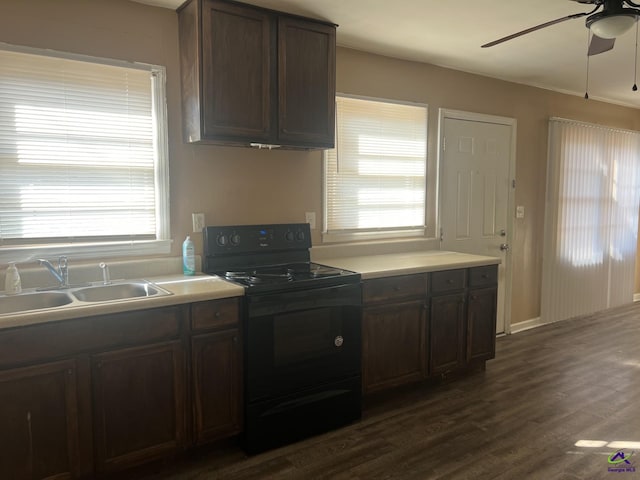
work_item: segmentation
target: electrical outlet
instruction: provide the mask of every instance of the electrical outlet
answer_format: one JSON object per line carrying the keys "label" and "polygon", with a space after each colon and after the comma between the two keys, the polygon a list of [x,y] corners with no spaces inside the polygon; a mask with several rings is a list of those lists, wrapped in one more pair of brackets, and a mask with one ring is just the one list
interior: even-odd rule
{"label": "electrical outlet", "polygon": [[312,230],[316,228],[316,213],[314,212],[306,212],[305,215],[305,222],[309,224]]}
{"label": "electrical outlet", "polygon": [[205,226],[205,217],[204,213],[192,213],[193,232],[198,233],[202,232]]}

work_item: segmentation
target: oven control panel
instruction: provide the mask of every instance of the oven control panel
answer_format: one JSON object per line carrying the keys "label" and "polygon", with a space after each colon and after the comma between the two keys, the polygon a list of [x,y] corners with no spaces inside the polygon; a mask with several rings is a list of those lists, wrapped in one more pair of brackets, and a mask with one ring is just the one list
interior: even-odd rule
{"label": "oven control panel", "polygon": [[207,227],[203,230],[204,250],[204,256],[228,253],[238,254],[243,253],[253,253],[261,251],[274,252],[272,251],[306,250],[311,247],[311,239],[310,226],[307,222],[298,224],[277,224],[255,225],[225,226],[213,226]]}

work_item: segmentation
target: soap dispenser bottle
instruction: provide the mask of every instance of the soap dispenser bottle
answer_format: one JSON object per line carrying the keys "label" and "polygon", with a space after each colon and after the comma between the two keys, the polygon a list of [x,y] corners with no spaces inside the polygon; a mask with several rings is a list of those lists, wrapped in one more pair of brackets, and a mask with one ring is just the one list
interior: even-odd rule
{"label": "soap dispenser bottle", "polygon": [[195,275],[195,251],[193,242],[188,235],[182,245],[183,263],[183,271],[184,275],[191,276]]}
{"label": "soap dispenser bottle", "polygon": [[17,268],[14,262],[10,262],[8,267],[6,271],[5,282],[5,294],[10,295],[18,294],[22,292],[21,281],[20,276]]}

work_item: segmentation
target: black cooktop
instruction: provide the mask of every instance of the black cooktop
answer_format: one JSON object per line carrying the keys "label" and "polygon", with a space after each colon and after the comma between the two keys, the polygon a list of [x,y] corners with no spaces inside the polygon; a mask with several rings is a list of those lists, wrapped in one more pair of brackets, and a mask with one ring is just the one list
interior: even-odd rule
{"label": "black cooktop", "polygon": [[350,271],[316,263],[310,261],[311,234],[308,224],[269,224],[265,225],[222,226],[206,227],[203,232],[204,248],[203,272],[217,275],[245,287],[248,293],[256,293],[326,287],[334,285],[360,283],[360,274]]}
{"label": "black cooktop", "polygon": [[355,272],[310,262],[257,267],[240,270],[220,271],[215,273],[228,280],[243,286],[249,291],[255,293],[264,291],[285,290],[290,290],[302,288],[316,288],[341,284],[358,283],[361,276]]}

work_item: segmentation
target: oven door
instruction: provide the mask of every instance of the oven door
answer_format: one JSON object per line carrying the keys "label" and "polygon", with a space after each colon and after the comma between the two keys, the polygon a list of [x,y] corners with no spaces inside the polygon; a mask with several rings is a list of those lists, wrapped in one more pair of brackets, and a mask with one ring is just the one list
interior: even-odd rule
{"label": "oven door", "polygon": [[361,284],[354,284],[289,292],[248,296],[245,332],[246,344],[246,387],[247,401],[252,402],[267,398],[272,398],[316,387],[361,374],[361,319],[362,313]]}

